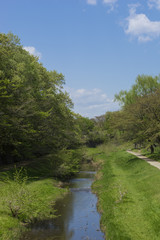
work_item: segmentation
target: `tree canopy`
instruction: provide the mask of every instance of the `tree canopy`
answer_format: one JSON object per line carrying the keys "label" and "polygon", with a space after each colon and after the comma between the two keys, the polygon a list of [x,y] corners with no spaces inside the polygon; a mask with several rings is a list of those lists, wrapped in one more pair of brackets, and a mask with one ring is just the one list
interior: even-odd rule
{"label": "tree canopy", "polygon": [[[120,102],[122,106],[122,111],[121,119],[123,120],[123,124],[121,124],[121,128],[124,132],[123,136],[125,140],[130,140],[137,144],[145,144],[145,146],[150,147],[152,153],[155,145],[160,143],[160,100],[159,102],[160,96],[160,77],[155,77],[143,75],[137,77],[136,82],[129,91],[120,91],[120,93],[115,95],[115,100]],[[117,122],[120,122],[117,117]]]}
{"label": "tree canopy", "polygon": [[39,62],[37,57],[31,55],[25,50],[23,48],[18,37],[12,34],[0,34],[0,35],[0,162],[3,163],[18,161],[33,156],[37,156],[58,151],[64,148],[74,147],[77,143],[78,140],[76,135],[75,120],[75,116],[72,110],[73,104],[67,92],[62,89],[65,82],[62,74],[55,71],[49,71]]}
{"label": "tree canopy", "polygon": [[158,89],[160,88],[160,77],[156,76],[154,77],[146,75],[138,75],[138,77],[136,79],[135,83],[131,88],[129,91],[123,90],[121,90],[119,94],[115,94],[115,101],[117,101],[123,106],[129,105],[137,101],[137,97],[149,95],[153,93]]}

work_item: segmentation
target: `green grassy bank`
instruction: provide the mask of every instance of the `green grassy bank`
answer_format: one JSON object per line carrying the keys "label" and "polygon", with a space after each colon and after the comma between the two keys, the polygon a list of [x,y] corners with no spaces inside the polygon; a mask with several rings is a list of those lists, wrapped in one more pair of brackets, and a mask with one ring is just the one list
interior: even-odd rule
{"label": "green grassy bank", "polygon": [[8,166],[1,168],[0,175],[0,240],[18,240],[27,229],[28,224],[41,219],[54,218],[54,203],[58,198],[63,197],[68,190],[60,187],[63,185],[62,181],[58,180],[57,176],[64,178],[65,176],[68,178],[78,170],[78,158],[74,155],[72,159],[65,154],[66,158],[65,166],[63,162],[59,167],[55,167],[55,161],[52,161],[52,156],[49,156],[29,162],[29,164],[25,162],[21,163],[21,167]]}
{"label": "green grassy bank", "polygon": [[89,155],[92,155],[96,162],[103,162],[101,169],[97,174],[97,178],[93,186],[94,191],[97,193],[99,201],[99,208],[102,214],[101,221],[107,240],[152,240],[150,239],[156,240],[160,239],[160,190],[159,186],[160,180],[160,171],[142,160],[134,156],[129,154],[124,150],[119,149],[112,146],[104,147],[105,146],[89,150]]}
{"label": "green grassy bank", "polygon": [[24,186],[20,184],[10,181],[10,183],[4,183],[0,182],[0,188],[1,188],[0,192],[1,196],[0,201],[0,240],[15,240],[19,239],[22,234],[26,229],[27,224],[38,219],[48,218],[54,216],[54,201],[59,197],[63,196],[65,190],[57,187],[56,188],[57,182],[51,179],[47,178],[42,180],[33,181]]}

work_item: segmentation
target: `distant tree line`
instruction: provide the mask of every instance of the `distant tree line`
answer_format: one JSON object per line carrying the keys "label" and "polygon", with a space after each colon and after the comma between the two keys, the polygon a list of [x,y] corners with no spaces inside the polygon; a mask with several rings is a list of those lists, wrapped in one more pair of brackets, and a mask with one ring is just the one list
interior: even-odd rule
{"label": "distant tree line", "polygon": [[160,79],[158,76],[154,77],[146,75],[139,75],[136,80],[134,84],[129,91],[121,91],[115,95],[115,100],[121,104],[121,110],[113,112],[108,112],[103,116],[103,120],[101,124],[103,129],[107,134],[109,141],[113,139],[119,142],[132,142],[136,146],[142,146],[150,149],[152,154],[154,152],[154,148],[160,144]]}

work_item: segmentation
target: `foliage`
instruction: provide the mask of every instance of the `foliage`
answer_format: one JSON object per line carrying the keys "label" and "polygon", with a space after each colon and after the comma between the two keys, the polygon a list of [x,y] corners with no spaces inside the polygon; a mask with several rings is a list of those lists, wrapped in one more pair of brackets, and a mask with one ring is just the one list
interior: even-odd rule
{"label": "foliage", "polygon": [[[50,176],[64,180],[71,178],[74,175],[78,172],[79,172],[80,164],[82,160],[82,149],[76,149],[69,150],[63,149],[55,156],[50,156],[48,164],[49,168],[48,170],[50,174]],[[55,160],[56,157],[56,162]],[[64,160],[65,158],[65,162]]]}
{"label": "foliage", "polygon": [[[14,171],[12,177],[8,175],[4,178],[5,190],[2,194],[3,204],[7,206],[11,213],[12,217],[17,218],[22,222],[28,223],[33,221],[38,218],[39,219],[41,218],[55,216],[52,214],[51,216],[51,206],[42,201],[37,204],[37,199],[34,194],[30,191],[27,184],[29,180],[29,178],[25,169],[23,168],[17,169],[16,167],[15,172]],[[44,214],[45,211],[45,216]]]}
{"label": "foliage", "polygon": [[160,123],[159,121],[160,117],[160,113],[159,109],[160,105],[159,101],[160,93],[160,82],[159,77],[154,77],[142,75],[137,77],[136,82],[129,91],[122,91],[117,95],[115,97],[116,100],[120,102],[123,106],[121,112],[120,110],[121,116],[119,119],[117,118],[118,123],[117,127],[120,127],[123,132],[122,137],[125,141],[133,141],[136,147],[137,143],[138,144],[146,146],[146,148],[150,148],[152,153],[154,152],[154,147],[158,144],[159,146],[160,140]]}
{"label": "foliage", "polygon": [[[3,175],[3,181],[0,181],[0,196],[1,194],[0,203],[0,239],[5,240],[15,240],[19,239],[22,234],[25,230],[26,224],[37,220],[35,219],[46,219],[54,217],[54,203],[57,198],[61,197],[65,194],[67,190],[57,187],[58,182],[50,178],[44,178],[46,169],[41,165],[38,166],[38,162],[37,161],[35,165],[32,162],[29,172],[29,167],[28,166],[27,171],[23,168],[12,170],[12,169],[7,172],[7,174],[1,173],[1,180]],[[43,179],[35,178],[34,175],[39,176],[43,176]],[[34,170],[35,166],[39,167]],[[43,164],[45,167],[45,160]]]}
{"label": "foliage", "polygon": [[86,118],[81,116],[77,115],[77,119],[76,121],[79,131],[80,141],[82,145],[86,145],[90,147],[95,147],[100,144],[104,143],[106,140],[106,133],[102,126],[103,126],[104,121],[103,116],[97,117],[93,119]]}
{"label": "foliage", "polygon": [[88,141],[88,137],[90,133],[94,128],[94,121],[88,118],[83,117],[79,115],[77,115],[76,122],[78,130],[79,128],[79,133],[81,140],[81,144],[85,145]]}
{"label": "foliage", "polygon": [[149,95],[157,91],[160,87],[160,78],[156,76],[156,77],[149,76],[145,75],[138,75],[138,76],[135,82],[137,82],[131,87],[132,88],[128,91],[121,90],[119,94],[115,94],[115,101],[121,102],[120,103],[124,106],[129,105],[136,102],[137,97],[142,96],[142,97],[148,95]]}
{"label": "foliage", "polygon": [[21,46],[18,38],[12,34],[0,34],[0,163],[9,163],[24,160],[36,156],[41,156],[53,152],[57,152],[62,149],[67,148],[77,147],[79,143],[76,131],[75,122],[75,117],[71,110],[73,105],[69,96],[63,89],[64,77],[60,72],[60,74],[55,71],[47,71],[38,60],[38,58],[31,55]]}

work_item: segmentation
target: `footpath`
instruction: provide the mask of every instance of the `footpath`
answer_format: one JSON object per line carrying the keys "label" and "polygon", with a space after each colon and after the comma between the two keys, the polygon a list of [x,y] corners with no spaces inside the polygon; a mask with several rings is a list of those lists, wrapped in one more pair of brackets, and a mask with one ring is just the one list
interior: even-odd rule
{"label": "footpath", "polygon": [[148,158],[144,156],[139,153],[128,150],[127,152],[136,156],[141,159],[145,160],[146,161],[151,165],[159,169],[160,169],[160,162],[158,162],[149,158]]}

